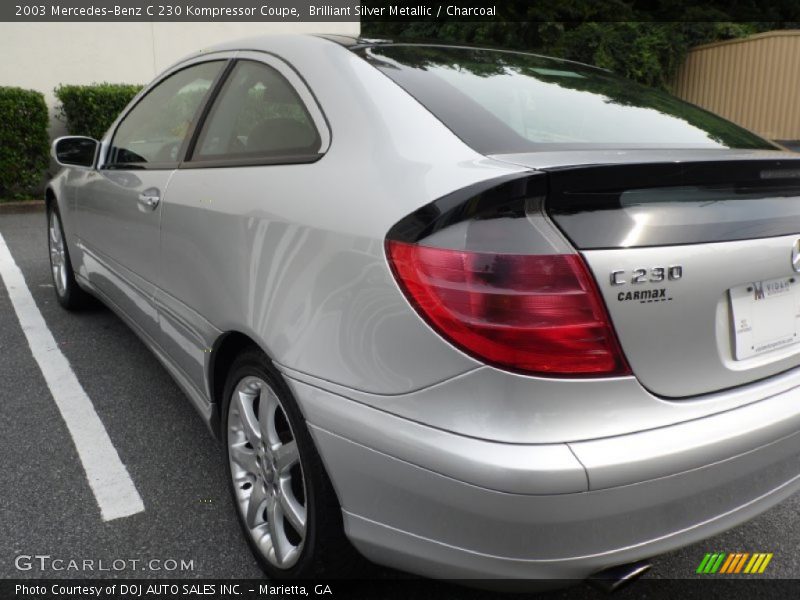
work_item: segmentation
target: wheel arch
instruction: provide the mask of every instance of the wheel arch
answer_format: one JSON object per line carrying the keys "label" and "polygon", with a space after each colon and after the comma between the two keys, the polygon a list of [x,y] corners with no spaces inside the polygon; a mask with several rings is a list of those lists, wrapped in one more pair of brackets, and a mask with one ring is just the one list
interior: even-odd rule
{"label": "wheel arch", "polygon": [[208,365],[208,387],[212,403],[212,430],[217,437],[222,440],[223,426],[223,419],[222,410],[224,403],[224,389],[228,373],[236,358],[244,351],[251,348],[259,351],[271,362],[271,357],[267,351],[250,336],[239,331],[234,330],[223,333],[219,336],[212,347]]}
{"label": "wheel arch", "polygon": [[[274,367],[274,363],[270,354],[255,340],[250,336],[240,331],[232,330],[224,333],[219,336],[212,347],[208,367],[208,388],[211,395],[212,407],[212,413],[210,425],[212,432],[221,443],[225,443],[225,429],[223,409],[225,403],[224,392],[227,376],[234,362],[239,355],[247,350],[255,350],[262,354]],[[275,369],[277,375],[282,379],[288,393],[294,395],[290,385],[282,376],[279,370]],[[298,409],[305,420],[304,412],[300,402],[295,399]],[[334,493],[341,507],[338,490],[333,485]],[[327,465],[322,457],[322,463],[327,477]],[[312,443],[318,453],[316,442],[311,435]]]}
{"label": "wheel arch", "polygon": [[52,187],[53,186],[48,185],[45,190],[44,201],[45,199],[45,209],[49,210],[51,206],[54,202],[57,203],[57,200],[55,192]]}
{"label": "wheel arch", "polygon": [[56,180],[49,182],[44,192],[45,210],[45,214],[49,214],[50,210],[54,208],[58,211],[64,232],[68,235],[68,244],[72,238],[69,238],[68,231],[72,231],[71,222],[65,222],[65,219],[69,220],[71,216],[68,213],[68,207],[64,205],[66,201],[63,196],[64,190],[60,189],[58,193],[55,189],[60,188],[60,184]]}

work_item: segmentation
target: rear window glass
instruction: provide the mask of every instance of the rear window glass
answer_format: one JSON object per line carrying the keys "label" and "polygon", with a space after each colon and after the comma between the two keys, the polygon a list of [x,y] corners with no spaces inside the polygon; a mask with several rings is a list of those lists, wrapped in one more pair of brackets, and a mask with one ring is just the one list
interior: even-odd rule
{"label": "rear window glass", "polygon": [[400,44],[365,48],[360,51],[363,57],[410,93],[465,142],[481,153],[495,154],[577,147],[717,148],[774,149],[773,145],[745,129],[663,92],[637,84],[602,70],[565,61],[526,54],[488,50]]}

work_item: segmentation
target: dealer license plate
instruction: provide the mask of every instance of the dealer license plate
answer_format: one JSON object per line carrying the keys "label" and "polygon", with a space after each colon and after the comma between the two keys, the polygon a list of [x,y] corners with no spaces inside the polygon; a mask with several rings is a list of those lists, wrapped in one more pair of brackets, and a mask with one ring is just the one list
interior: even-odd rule
{"label": "dealer license plate", "polygon": [[749,283],[729,290],[735,336],[735,356],[738,361],[796,344],[800,341],[800,283],[793,276],[778,279]]}

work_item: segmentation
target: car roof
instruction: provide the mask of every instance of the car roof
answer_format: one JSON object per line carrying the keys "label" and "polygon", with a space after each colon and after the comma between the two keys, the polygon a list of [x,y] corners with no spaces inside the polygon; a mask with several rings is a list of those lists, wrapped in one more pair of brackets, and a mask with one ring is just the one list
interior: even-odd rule
{"label": "car roof", "polygon": [[346,49],[354,51],[372,47],[391,46],[410,46],[448,48],[456,50],[482,50],[494,52],[532,56],[563,63],[579,65],[585,68],[608,72],[608,70],[592,65],[562,58],[543,55],[524,51],[465,44],[444,44],[432,42],[411,42],[369,38],[358,36],[339,34],[264,34],[257,36],[234,40],[203,49],[187,58],[206,53],[220,51],[247,50],[255,50],[269,52],[284,52],[291,54],[305,48],[316,46],[315,42],[319,43],[332,42]]}
{"label": "car roof", "polygon": [[577,61],[519,50],[504,48],[499,48],[461,43],[457,44],[444,44],[435,42],[417,41],[396,41],[388,39],[376,39],[352,36],[320,34],[316,36],[338,43],[349,50],[359,50],[363,48],[382,46],[408,46],[426,48],[440,48],[460,50],[475,50],[532,56],[558,62],[572,64],[599,71],[610,72],[608,69]]}

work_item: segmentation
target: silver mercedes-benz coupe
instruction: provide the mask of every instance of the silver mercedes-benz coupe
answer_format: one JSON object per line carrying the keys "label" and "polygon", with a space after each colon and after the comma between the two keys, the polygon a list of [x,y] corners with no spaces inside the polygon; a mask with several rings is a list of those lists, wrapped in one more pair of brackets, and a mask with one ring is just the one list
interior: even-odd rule
{"label": "silver mercedes-benz coupe", "polygon": [[71,137],[54,142],[54,157],[63,167],[46,191],[52,272],[58,301],[72,310],[94,295],[120,315],[162,361],[223,445],[236,509],[248,542],[269,576],[285,578],[343,574],[358,555],[408,572],[446,578],[579,579],[635,563],[734,527],[797,491],[800,480],[800,159],[745,130],[661,92],[639,86],[598,68],[522,53],[445,46],[399,44],[332,36],[280,36],[249,39],[205,50],[170,67],[132,101],[101,141]]}

